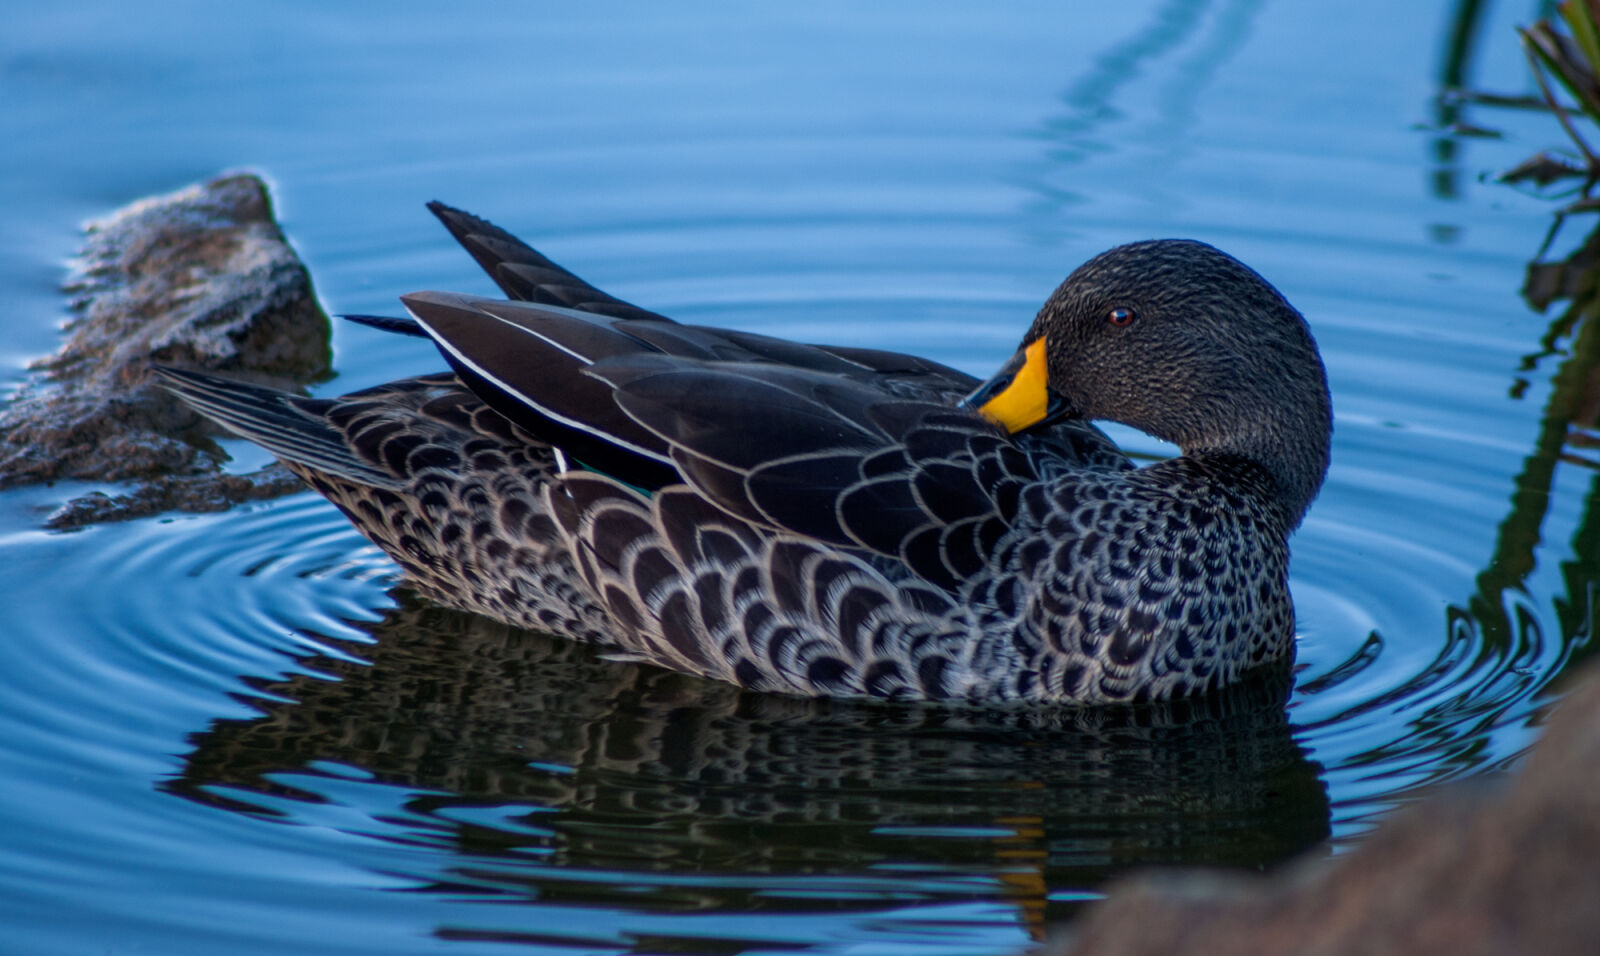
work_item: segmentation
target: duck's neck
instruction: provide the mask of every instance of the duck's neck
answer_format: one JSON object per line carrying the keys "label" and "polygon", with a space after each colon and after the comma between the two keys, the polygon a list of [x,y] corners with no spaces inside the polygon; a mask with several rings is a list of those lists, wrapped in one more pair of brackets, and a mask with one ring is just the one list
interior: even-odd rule
{"label": "duck's neck", "polygon": [[1257,466],[1272,484],[1269,504],[1282,516],[1286,531],[1297,527],[1320,489],[1329,464],[1331,437],[1331,412],[1325,387],[1318,399],[1300,403],[1271,417],[1262,416],[1233,431],[1182,444],[1183,455],[1200,461],[1219,459],[1243,460]]}

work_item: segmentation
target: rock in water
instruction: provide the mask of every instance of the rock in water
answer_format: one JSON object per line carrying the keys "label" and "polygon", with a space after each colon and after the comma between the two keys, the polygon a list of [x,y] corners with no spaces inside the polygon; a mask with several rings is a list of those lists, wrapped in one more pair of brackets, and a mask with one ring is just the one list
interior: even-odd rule
{"label": "rock in water", "polygon": [[210,440],[211,427],[152,380],[151,362],[226,371],[240,378],[294,386],[330,375],[330,323],[315,299],[308,271],[283,238],[263,182],[252,174],[235,174],[135,203],[89,225],[77,272],[67,285],[75,315],[66,328],[70,338],[58,354],[34,364],[41,375],[0,411],[0,488],[60,480],[142,482],[129,496],[90,495],[72,501],[47,522],[53,527],[73,527],[93,521],[127,518],[171,509],[218,510],[237,502],[282,494],[304,487],[277,464],[250,475],[227,475],[220,470],[224,457]]}
{"label": "rock in water", "polygon": [[1582,683],[1554,709],[1542,738],[1510,780],[1455,783],[1386,819],[1350,853],[1334,860],[1308,859],[1269,879],[1199,872],[1137,876],[1111,888],[1107,900],[1089,907],[1078,924],[1035,956],[1183,956],[1187,954],[1303,954],[1333,956],[1378,953],[1450,956],[1600,952],[1600,750],[1600,668],[1593,664],[1581,671]]}

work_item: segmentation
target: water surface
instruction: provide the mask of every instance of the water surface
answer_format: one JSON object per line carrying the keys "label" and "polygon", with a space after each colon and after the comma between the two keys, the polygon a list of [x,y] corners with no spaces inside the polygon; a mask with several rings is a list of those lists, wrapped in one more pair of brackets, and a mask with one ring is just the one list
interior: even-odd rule
{"label": "water surface", "polygon": [[[1165,2],[1086,10],[1041,3],[770,7],[710,3],[539,10],[470,3],[445,16],[424,5],[160,5],[131,21],[113,4],[13,11],[1,43],[0,280],[9,308],[0,384],[16,387],[28,358],[53,349],[64,306],[56,288],[85,217],[240,165],[263,171],[330,312],[393,312],[395,295],[423,288],[490,291],[420,204],[435,197],[489,216],[609,291],[676,317],[811,340],[914,351],[983,375],[1009,355],[1036,306],[1074,264],[1119,241],[1178,234],[1212,241],[1257,267],[1309,316],[1329,367],[1338,421],[1330,481],[1292,545],[1301,648],[1294,683],[1153,712],[1000,711],[799,701],[758,695],[600,658],[589,650],[416,603],[387,561],[314,494],[204,517],[177,515],[56,535],[39,520],[81,485],[0,495],[0,583],[8,664],[0,673],[0,913],[18,953],[89,952],[1008,953],[1075,912],[1115,874],[1150,863],[1268,867],[1331,837],[1336,852],[1425,784],[1503,770],[1533,741],[1550,686],[1590,647],[1600,555],[1594,450],[1572,431],[1585,339],[1533,360],[1547,324],[1517,293],[1549,225],[1550,203],[1484,179],[1561,136],[1535,112],[1438,108],[1456,4]],[[340,326],[331,394],[439,367],[425,343]],[[1506,10],[1470,30],[1465,81],[1496,92],[1529,90]],[[1120,430],[1134,450],[1164,453],[1153,440]],[[263,458],[238,442],[241,469]]]}

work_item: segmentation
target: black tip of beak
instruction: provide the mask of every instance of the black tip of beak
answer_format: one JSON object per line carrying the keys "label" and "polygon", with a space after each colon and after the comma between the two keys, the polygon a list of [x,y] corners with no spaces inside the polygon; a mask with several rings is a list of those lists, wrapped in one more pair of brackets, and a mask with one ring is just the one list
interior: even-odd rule
{"label": "black tip of beak", "polygon": [[978,410],[991,399],[1010,386],[1025,364],[1026,354],[1020,350],[989,379],[959,402],[962,407]]}
{"label": "black tip of beak", "polygon": [[1066,400],[1052,392],[1047,395],[1047,410],[1045,416],[1032,427],[1047,427],[1063,420],[1081,417]]}

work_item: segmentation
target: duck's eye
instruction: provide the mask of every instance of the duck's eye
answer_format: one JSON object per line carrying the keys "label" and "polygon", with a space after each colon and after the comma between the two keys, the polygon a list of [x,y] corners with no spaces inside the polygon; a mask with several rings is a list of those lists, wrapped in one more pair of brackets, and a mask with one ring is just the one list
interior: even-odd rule
{"label": "duck's eye", "polygon": [[1125,307],[1114,307],[1107,314],[1107,321],[1112,325],[1118,327],[1126,327],[1132,324],[1135,318],[1135,313],[1132,309]]}

